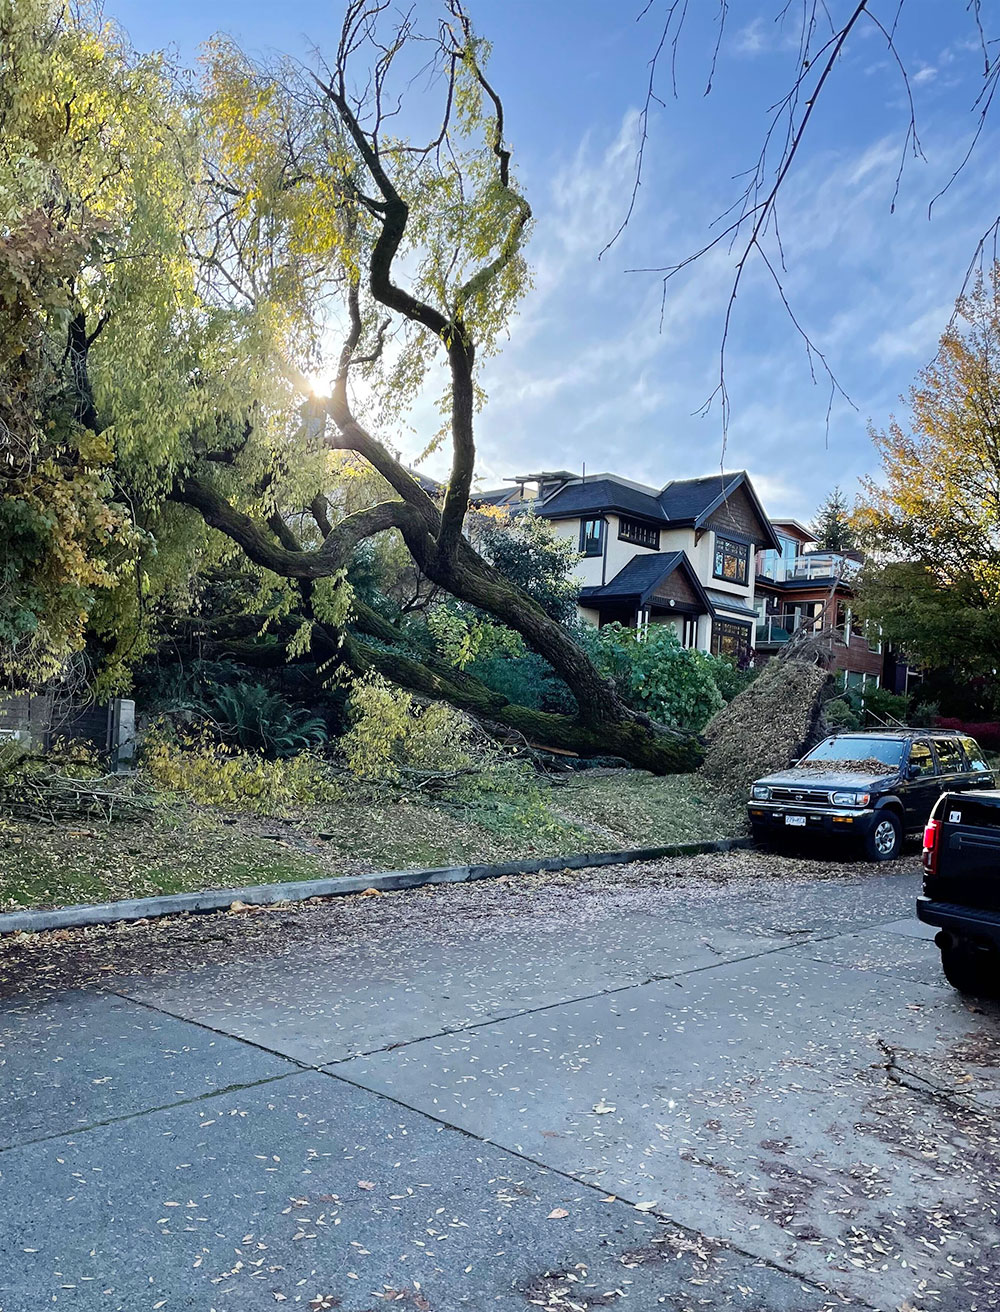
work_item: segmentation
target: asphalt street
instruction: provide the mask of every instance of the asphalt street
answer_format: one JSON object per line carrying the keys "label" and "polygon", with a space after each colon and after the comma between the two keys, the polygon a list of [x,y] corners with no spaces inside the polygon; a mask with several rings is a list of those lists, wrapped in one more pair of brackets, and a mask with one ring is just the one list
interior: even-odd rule
{"label": "asphalt street", "polygon": [[828,1312],[844,1307],[913,1312],[973,1312],[1000,1307],[1000,1010],[958,998],[944,983],[931,937],[914,919],[915,857],[882,869],[849,865],[822,869],[789,858],[737,855],[533,878],[54,935],[0,946],[0,1312],[57,1307],[129,1311],[254,1312],[281,1306],[365,1312],[392,1306],[430,1312],[591,1308]]}

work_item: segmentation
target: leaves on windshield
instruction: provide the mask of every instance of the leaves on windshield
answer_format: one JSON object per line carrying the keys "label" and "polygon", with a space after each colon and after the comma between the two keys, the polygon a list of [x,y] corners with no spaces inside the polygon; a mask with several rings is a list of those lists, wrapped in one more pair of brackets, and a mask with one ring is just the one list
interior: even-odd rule
{"label": "leaves on windshield", "polygon": [[876,758],[872,757],[863,759],[845,758],[829,758],[814,760],[803,760],[799,762],[799,768],[825,773],[832,771],[841,771],[855,773],[877,775],[892,773],[898,768]]}

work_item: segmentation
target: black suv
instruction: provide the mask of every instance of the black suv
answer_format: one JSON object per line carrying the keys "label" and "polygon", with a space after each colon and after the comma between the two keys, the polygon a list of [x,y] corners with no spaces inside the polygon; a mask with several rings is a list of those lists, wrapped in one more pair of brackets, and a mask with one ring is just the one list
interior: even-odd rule
{"label": "black suv", "polygon": [[994,788],[994,777],[975,741],[967,736],[941,731],[902,728],[890,731],[860,731],[838,734],[823,741],[789,770],[759,779],[751,787],[748,813],[754,839],[768,844],[781,836],[817,833],[854,836],[862,840],[868,859],[882,861],[898,856],[904,835],[921,831],[941,793]]}

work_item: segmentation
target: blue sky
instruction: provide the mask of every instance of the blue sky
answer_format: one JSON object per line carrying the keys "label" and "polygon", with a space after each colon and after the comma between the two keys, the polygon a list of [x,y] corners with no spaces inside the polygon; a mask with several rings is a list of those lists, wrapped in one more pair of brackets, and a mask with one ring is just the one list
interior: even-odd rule
{"label": "blue sky", "polygon": [[[631,188],[647,65],[662,24],[662,0],[639,22],[640,0],[467,0],[476,28],[493,42],[492,79],[504,96],[514,158],[537,219],[529,254],[536,280],[504,349],[484,375],[490,400],[477,425],[482,485],[541,467],[614,471],[656,485],[717,470],[723,453],[720,412],[696,413],[715,385],[723,317],[736,255],[721,248],[668,289],[662,323],[660,278],[628,269],[670,264],[706,242],[713,219],[737,197],[735,176],[756,162],[771,105],[787,88],[795,62],[794,31],[775,22],[780,0],[733,0],[712,94],[704,97],[717,4],[696,0],[679,50],[677,99],[671,95],[665,66],[660,81],[666,107],[653,110],[640,200],[624,237],[599,261],[598,254],[623,217]],[[906,0],[896,38],[911,80],[926,161],[909,159],[894,214],[889,206],[909,117],[905,93],[886,44],[873,27],[859,29],[828,87],[789,179],[780,213],[790,301],[857,408],[835,400],[827,433],[828,386],[813,385],[804,351],[761,266],[751,268],[739,296],[729,343],[727,376],[732,408],[725,465],[749,469],[770,513],[808,519],[835,482],[853,495],[859,476],[877,471],[865,425],[884,426],[915,374],[933,356],[976,242],[996,214],[1000,163],[996,130],[987,129],[969,166],[927,219],[927,204],[958,164],[972,135],[982,59],[962,0]],[[173,44],[187,60],[214,31],[227,31],[253,51],[304,54],[312,44],[332,51],[342,11],[336,0],[276,4],[268,0],[178,0],[156,7],[143,0],[107,0],[107,8],[143,50]],[[416,454],[438,423],[429,406],[397,443]],[[834,16],[854,5],[829,0]],[[416,0],[417,8],[437,12],[432,0]]]}

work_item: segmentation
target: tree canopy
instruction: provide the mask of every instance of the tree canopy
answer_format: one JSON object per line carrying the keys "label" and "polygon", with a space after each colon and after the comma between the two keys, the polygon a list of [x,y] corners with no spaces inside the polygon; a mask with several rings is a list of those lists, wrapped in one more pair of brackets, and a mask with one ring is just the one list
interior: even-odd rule
{"label": "tree canopy", "polygon": [[824,500],[818,509],[811,526],[819,547],[832,551],[845,551],[855,549],[855,536],[851,521],[851,509],[844,493],[837,485]]}
{"label": "tree canopy", "polygon": [[[694,757],[691,741],[630,710],[553,613],[555,597],[533,597],[464,534],[474,467],[479,365],[506,332],[529,277],[523,251],[532,216],[511,164],[502,99],[487,77],[488,50],[456,0],[445,0],[432,28],[390,10],[387,0],[351,0],[330,62],[254,61],[229,40],[215,41],[194,79],[159,55],[139,56],[96,9],[65,10],[49,0],[0,5],[0,58],[3,70],[0,240],[4,384],[12,405],[0,417],[9,450],[2,513],[25,566],[0,597],[4,674],[8,681],[48,678],[83,646],[96,655],[106,688],[127,682],[130,664],[153,642],[156,614],[195,605],[206,569],[235,560],[251,580],[246,612],[271,632],[281,627],[280,659],[308,655],[329,670],[371,672],[552,745],[616,754],[655,769],[682,768]],[[576,713],[549,716],[511,702],[444,658],[407,649],[398,624],[363,599],[349,581],[359,548],[374,541],[397,541],[417,577],[516,632],[572,690]],[[439,496],[400,461],[391,440],[426,382],[440,384],[442,424],[425,442],[451,447],[451,474]],[[309,380],[329,376],[329,395],[313,396]],[[423,87],[418,113],[408,109],[418,73]],[[407,123],[424,125],[421,137],[403,135]]]}
{"label": "tree canopy", "polygon": [[949,667],[963,677],[993,676],[1000,665],[1000,267],[995,267],[990,279],[980,279],[970,293],[959,300],[953,324],[942,337],[936,358],[920,375],[910,394],[910,421],[905,427],[894,419],[885,431],[871,430],[883,467],[882,480],[867,479],[855,522],[873,557],[862,574],[861,609],[880,624],[887,639],[899,645],[911,660],[931,669]]}

